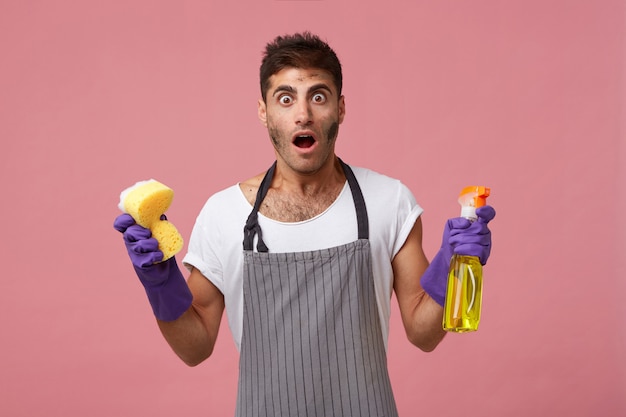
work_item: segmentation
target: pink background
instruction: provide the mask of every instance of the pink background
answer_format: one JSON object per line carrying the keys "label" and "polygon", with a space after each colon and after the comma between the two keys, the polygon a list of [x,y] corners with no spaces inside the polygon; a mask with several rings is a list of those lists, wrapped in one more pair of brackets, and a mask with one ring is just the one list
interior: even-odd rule
{"label": "pink background", "polygon": [[491,203],[499,212],[492,226],[495,247],[485,273],[484,314],[479,333],[449,336],[433,354],[421,353],[405,340],[397,310],[393,311],[389,355],[391,373],[401,416],[626,416],[626,282],[624,278],[626,126],[626,6],[622,0],[401,1],[325,0],[313,1],[12,1],[0,3],[0,177],[2,181],[0,315],[0,415],[5,416],[231,416],[236,395],[237,355],[225,322],[214,357],[197,368],[186,368],[162,340],[118,234],[112,228],[119,191],[139,180],[154,177],[175,189],[176,197],[168,215],[187,239],[196,215],[209,194],[266,169],[274,157],[265,131],[256,118],[259,61],[264,43],[280,33],[310,29],[330,41],[344,63],[347,116],[340,132],[338,152],[349,163],[369,167],[404,180],[426,211],[424,245],[430,258],[436,253],[444,220],[458,215],[457,192],[472,182],[492,187]]}

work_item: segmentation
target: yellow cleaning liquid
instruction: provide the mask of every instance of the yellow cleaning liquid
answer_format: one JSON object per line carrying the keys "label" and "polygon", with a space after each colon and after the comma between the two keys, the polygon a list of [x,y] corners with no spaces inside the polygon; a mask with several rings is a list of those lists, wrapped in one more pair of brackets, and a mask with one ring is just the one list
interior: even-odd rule
{"label": "yellow cleaning liquid", "polygon": [[448,279],[448,286],[444,308],[443,327],[445,330],[460,333],[474,331],[478,329],[480,318],[482,295],[482,265],[477,257],[471,256],[454,255],[452,259]]}

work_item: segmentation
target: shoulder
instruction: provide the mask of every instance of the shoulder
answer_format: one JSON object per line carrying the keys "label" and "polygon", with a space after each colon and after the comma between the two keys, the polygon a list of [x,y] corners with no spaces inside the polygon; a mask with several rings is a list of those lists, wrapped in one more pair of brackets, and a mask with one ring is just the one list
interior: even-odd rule
{"label": "shoulder", "polygon": [[218,218],[225,216],[229,217],[239,212],[249,211],[250,207],[238,183],[213,194],[207,199],[200,212],[198,218],[212,218],[219,216]]}
{"label": "shoulder", "polygon": [[406,199],[415,201],[413,195],[406,185],[399,180],[380,173],[367,168],[350,166],[353,171],[358,182],[363,192],[365,198],[370,197],[377,200],[383,200],[387,199],[398,200],[402,200]]}
{"label": "shoulder", "polygon": [[363,180],[373,184],[383,183],[387,184],[400,183],[400,180],[393,178],[365,167],[354,166],[350,165],[350,167],[353,171],[358,181],[359,180]]}
{"label": "shoulder", "polygon": [[[398,179],[387,176],[366,168],[356,167],[351,167],[356,177],[363,194],[371,220],[382,227],[384,230],[391,231],[393,235],[402,231],[400,229],[408,227],[413,224],[416,218],[420,216],[423,210],[416,200],[411,190],[403,183]],[[404,236],[404,232],[400,233]]]}
{"label": "shoulder", "polygon": [[366,168],[352,167],[364,195],[369,217],[371,231],[370,236],[378,259],[392,260],[402,247],[413,228],[417,220],[421,215],[423,210],[408,187],[398,179],[387,176]]}
{"label": "shoulder", "polygon": [[210,196],[196,217],[189,242],[189,252],[202,253],[212,251],[218,251],[232,246],[230,240],[240,241],[243,236],[243,226],[251,208],[241,192],[239,185],[235,184]]}
{"label": "shoulder", "polygon": [[252,205],[254,204],[258,190],[263,179],[266,173],[264,172],[253,177],[239,183],[238,187],[241,191],[241,192],[245,197],[248,202]]}

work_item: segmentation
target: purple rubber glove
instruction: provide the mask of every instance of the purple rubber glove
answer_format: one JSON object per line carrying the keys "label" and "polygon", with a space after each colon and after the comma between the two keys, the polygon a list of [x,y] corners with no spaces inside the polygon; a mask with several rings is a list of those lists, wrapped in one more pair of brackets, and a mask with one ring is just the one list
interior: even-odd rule
{"label": "purple rubber glove", "polygon": [[447,277],[449,270],[451,258],[455,254],[478,257],[482,265],[485,265],[489,257],[491,249],[491,234],[487,225],[495,216],[495,210],[490,206],[484,206],[476,209],[477,220],[473,222],[461,217],[450,219],[446,222],[441,247],[424,273],[421,278],[421,286],[439,305],[444,306],[447,284]]}
{"label": "purple rubber glove", "polygon": [[130,258],[137,275],[144,287],[155,316],[161,321],[172,321],[177,319],[192,305],[192,295],[178,267],[174,256],[162,263],[163,254],[158,248],[158,241],[151,237],[150,230],[136,224],[135,220],[128,214],[122,214],[115,219],[114,228],[123,234],[123,238]]}

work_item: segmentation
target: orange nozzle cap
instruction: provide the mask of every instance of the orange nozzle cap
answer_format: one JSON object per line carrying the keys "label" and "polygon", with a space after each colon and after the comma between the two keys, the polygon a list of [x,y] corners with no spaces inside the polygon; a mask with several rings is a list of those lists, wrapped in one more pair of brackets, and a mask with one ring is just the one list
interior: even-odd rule
{"label": "orange nozzle cap", "polygon": [[459,196],[459,201],[465,201],[472,200],[473,204],[469,203],[474,207],[481,207],[486,205],[486,199],[490,194],[490,188],[483,186],[466,186],[461,192]]}

